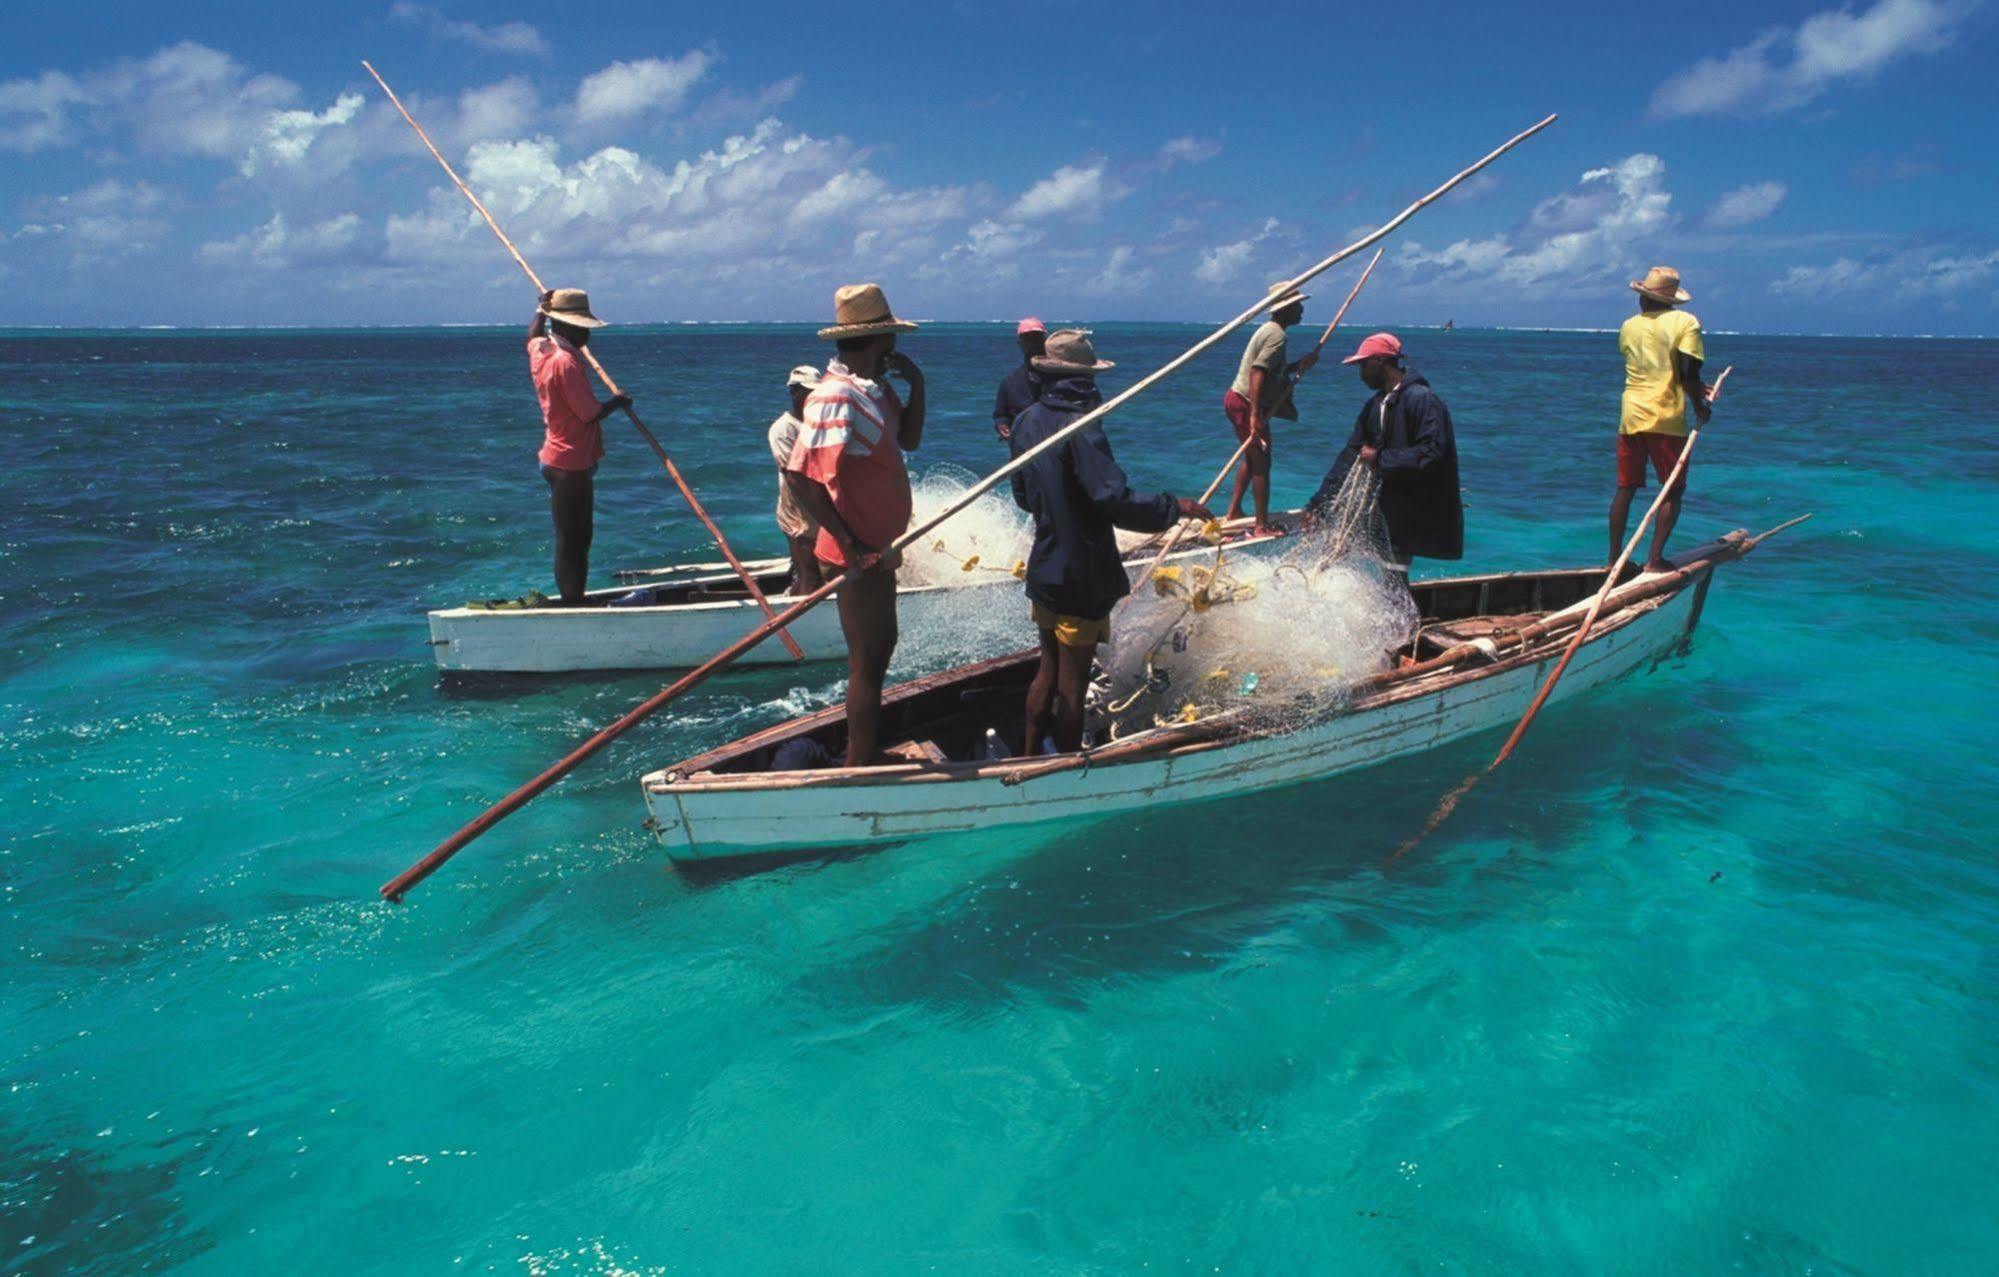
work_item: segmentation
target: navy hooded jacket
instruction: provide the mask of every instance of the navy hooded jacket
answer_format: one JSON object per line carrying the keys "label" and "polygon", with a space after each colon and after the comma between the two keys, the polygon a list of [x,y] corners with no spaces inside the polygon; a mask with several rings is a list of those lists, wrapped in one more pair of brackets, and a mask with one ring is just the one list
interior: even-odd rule
{"label": "navy hooded jacket", "polygon": [[1388,392],[1376,392],[1361,410],[1351,437],[1309,504],[1314,510],[1333,499],[1365,443],[1378,448],[1377,466],[1381,482],[1380,504],[1395,553],[1441,559],[1459,559],[1463,551],[1463,516],[1453,424],[1448,409],[1421,375],[1411,368],[1388,400],[1384,423],[1381,403]]}
{"label": "navy hooded jacket", "polygon": [[[1027,562],[1026,593],[1030,600],[1061,614],[1089,619],[1104,617],[1131,588],[1116,541],[1114,528],[1151,532],[1167,529],[1178,519],[1178,502],[1168,493],[1140,497],[1131,491],[1100,426],[1094,422],[1012,475],[1015,502],[1034,517],[1034,542]],[[1046,378],[1038,401],[1015,418],[1008,443],[1016,458],[1103,401],[1091,377]]]}

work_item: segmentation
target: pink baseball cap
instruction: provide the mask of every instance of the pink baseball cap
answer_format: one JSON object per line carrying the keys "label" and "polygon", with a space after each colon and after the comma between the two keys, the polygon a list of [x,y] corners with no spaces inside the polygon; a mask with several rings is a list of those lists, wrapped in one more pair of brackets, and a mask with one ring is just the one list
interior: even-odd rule
{"label": "pink baseball cap", "polygon": [[1353,354],[1342,361],[1343,364],[1355,364],[1370,358],[1382,356],[1398,358],[1402,355],[1402,344],[1394,334],[1386,332],[1379,332],[1367,337]]}
{"label": "pink baseball cap", "polygon": [[1030,333],[1046,333],[1046,327],[1041,319],[1034,317],[1027,317],[1018,322],[1016,336],[1026,335]]}

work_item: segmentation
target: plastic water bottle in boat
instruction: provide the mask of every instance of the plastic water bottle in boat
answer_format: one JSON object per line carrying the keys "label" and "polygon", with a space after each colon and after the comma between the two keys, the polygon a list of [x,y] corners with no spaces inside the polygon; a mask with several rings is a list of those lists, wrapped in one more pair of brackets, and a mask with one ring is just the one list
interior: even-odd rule
{"label": "plastic water bottle in boat", "polygon": [[983,760],[992,761],[1003,760],[1010,757],[1010,752],[1005,743],[994,728],[987,727],[979,756]]}

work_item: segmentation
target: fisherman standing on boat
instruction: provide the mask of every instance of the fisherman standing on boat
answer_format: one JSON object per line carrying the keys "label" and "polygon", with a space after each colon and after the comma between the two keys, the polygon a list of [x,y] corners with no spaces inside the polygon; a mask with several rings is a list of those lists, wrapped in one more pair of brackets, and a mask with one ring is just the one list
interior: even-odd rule
{"label": "fisherman standing on boat", "polygon": [[819,588],[823,580],[815,550],[819,526],[801,507],[784,474],[802,428],[804,406],[811,391],[820,383],[820,372],[814,365],[800,365],[790,370],[787,383],[791,407],[770,426],[766,437],[778,470],[778,495],[775,519],[788,544],[792,572],[786,593],[800,597]]}
{"label": "fisherman standing on boat", "polygon": [[1357,366],[1361,381],[1375,392],[1360,411],[1351,437],[1308,506],[1308,520],[1325,511],[1357,463],[1379,473],[1379,504],[1389,534],[1392,563],[1406,572],[1413,556],[1452,560],[1463,557],[1463,515],[1453,423],[1447,407],[1422,375],[1404,363],[1399,337],[1382,331],[1366,338],[1344,364]]}
{"label": "fisherman standing on boat", "polygon": [[[883,682],[897,641],[896,574],[901,555],[888,547],[909,527],[913,497],[902,453],[919,447],[925,416],[925,380],[916,363],[895,349],[897,333],[914,331],[917,324],[896,318],[878,284],[843,285],[835,294],[835,324],[818,331],[821,339],[836,341],[838,352],[803,405],[803,427],[786,467],[785,479],[806,515],[820,525],[814,551],[828,577],[856,569],[838,591],[838,610],[849,653],[846,766],[864,766],[875,759]],[[909,386],[906,403],[884,379],[892,371]]]}
{"label": "fisherman standing on boat", "polygon": [[544,441],[538,455],[542,475],[548,483],[555,536],[554,569],[562,606],[583,605],[594,518],[594,475],[604,451],[600,421],[632,402],[622,394],[600,405],[591,389],[580,353],[589,342],[591,330],[604,325],[590,310],[586,291],[566,287],[543,292],[527,333],[526,346],[530,371],[545,424]]}
{"label": "fisherman standing on boat", "polygon": [[1223,407],[1239,443],[1250,441],[1236,475],[1232,497],[1225,518],[1239,518],[1246,490],[1252,494],[1257,535],[1281,533],[1285,530],[1268,522],[1269,480],[1272,460],[1271,419],[1297,420],[1291,389],[1298,377],[1318,361],[1316,349],[1294,363],[1286,363],[1286,329],[1300,321],[1307,295],[1280,283],[1271,287],[1278,295],[1270,305],[1270,319],[1256,329],[1247,343],[1234,383],[1224,396]]}
{"label": "fisherman standing on boat", "polygon": [[1021,320],[1017,326],[1016,339],[1022,355],[1022,362],[1002,379],[997,390],[993,414],[993,426],[998,437],[1003,440],[1008,438],[1015,418],[1038,399],[1041,381],[1032,361],[1043,353],[1047,334],[1044,323],[1039,318],[1029,317]]}
{"label": "fisherman standing on boat", "polygon": [[[1133,494],[1100,425],[1093,423],[1017,471],[1012,479],[1015,502],[1034,517],[1034,538],[1026,569],[1026,591],[1040,639],[1040,664],[1026,696],[1024,750],[1030,754],[1048,736],[1059,753],[1081,748],[1084,700],[1096,646],[1108,636],[1108,614],[1132,588],[1115,537],[1115,528],[1158,533],[1183,518],[1211,519],[1205,506],[1164,493],[1143,497]],[[1016,418],[1008,442],[1013,456],[1024,453],[1103,402],[1094,376],[1114,364],[1097,358],[1085,331],[1069,329],[1047,335],[1045,353],[1031,361],[1043,381],[1039,400]]]}
{"label": "fisherman standing on boat", "polygon": [[[1688,405],[1703,426],[1709,421],[1711,388],[1701,381],[1704,348],[1701,326],[1694,314],[1677,308],[1691,300],[1674,268],[1657,266],[1628,286],[1638,293],[1638,312],[1623,323],[1618,340],[1626,368],[1617,451],[1617,486],[1609,514],[1610,563],[1615,563],[1623,545],[1630,504],[1645,482],[1645,467],[1649,460],[1660,482],[1666,482],[1686,445]],[[1652,573],[1671,569],[1663,554],[1682,507],[1686,478],[1686,471],[1660,504],[1644,570]]]}

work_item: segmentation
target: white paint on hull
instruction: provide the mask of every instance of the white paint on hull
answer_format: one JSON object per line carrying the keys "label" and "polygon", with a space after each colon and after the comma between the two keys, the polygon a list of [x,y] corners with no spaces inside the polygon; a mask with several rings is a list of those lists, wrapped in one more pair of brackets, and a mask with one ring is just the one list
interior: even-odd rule
{"label": "white paint on hull", "polygon": [[[1058,820],[1095,819],[1141,808],[1232,797],[1337,776],[1513,723],[1524,711],[1555,660],[1553,654],[1427,693],[1399,695],[1292,733],[1191,749],[1167,756],[1054,774],[1009,788],[1000,779],[1021,761],[983,765],[971,775],[932,773],[895,781],[841,783],[774,789],[752,774],[669,784],[665,772],[650,773],[640,782],[653,823],[672,860],[686,862],[801,848],[889,843],[971,830]],[[1554,693],[1553,702],[1566,702],[1667,656],[1683,639],[1697,590],[1692,584],[1655,605],[1640,605],[1620,624],[1583,645]]]}

